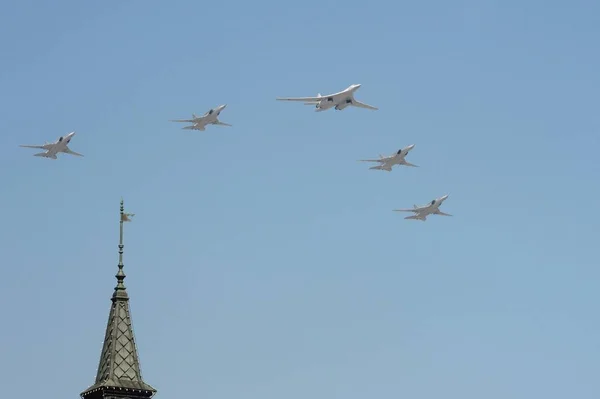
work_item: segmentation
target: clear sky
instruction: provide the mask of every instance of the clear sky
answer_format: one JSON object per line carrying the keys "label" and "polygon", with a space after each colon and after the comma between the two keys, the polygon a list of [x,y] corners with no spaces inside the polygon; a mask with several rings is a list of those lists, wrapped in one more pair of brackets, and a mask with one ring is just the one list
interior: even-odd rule
{"label": "clear sky", "polygon": [[[4,397],[74,398],[94,381],[117,270],[118,216],[121,195],[127,211],[137,214],[125,231],[125,272],[144,379],[159,390],[157,398],[264,399],[370,399],[374,398],[461,399],[600,398],[599,272],[600,116],[598,112],[600,5],[597,1],[516,0],[348,1],[289,2],[261,1],[26,1],[2,2],[0,18],[1,197],[0,252],[2,256],[0,370]],[[335,92],[355,83],[363,84],[355,98],[379,107],[377,112],[354,108],[317,113],[301,104],[274,101],[278,96],[305,96]],[[396,168],[390,173],[370,170],[357,160],[390,153],[410,144],[417,144],[407,159],[421,168]],[[78,133],[69,146],[86,157],[61,156],[55,161],[31,156],[37,151],[17,146],[50,142],[73,130]],[[187,131],[168,119],[185,119],[223,103],[229,104],[220,118],[234,127],[209,126],[205,132]],[[449,193],[442,209],[455,217],[430,217],[426,223],[406,220],[392,209],[421,204]]]}

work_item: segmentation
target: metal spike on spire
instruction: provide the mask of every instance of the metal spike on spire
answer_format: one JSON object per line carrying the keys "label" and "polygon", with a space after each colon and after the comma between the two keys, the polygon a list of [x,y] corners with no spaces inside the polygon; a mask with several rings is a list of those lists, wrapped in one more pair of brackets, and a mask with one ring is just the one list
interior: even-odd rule
{"label": "metal spike on spire", "polygon": [[123,226],[124,218],[126,215],[124,212],[124,202],[121,197],[120,208],[120,230],[119,253],[118,273],[114,276],[117,278],[117,285],[115,288],[115,295],[120,295],[127,296],[125,290],[126,288],[123,282],[126,276],[123,270],[123,250],[124,246],[123,241]]}

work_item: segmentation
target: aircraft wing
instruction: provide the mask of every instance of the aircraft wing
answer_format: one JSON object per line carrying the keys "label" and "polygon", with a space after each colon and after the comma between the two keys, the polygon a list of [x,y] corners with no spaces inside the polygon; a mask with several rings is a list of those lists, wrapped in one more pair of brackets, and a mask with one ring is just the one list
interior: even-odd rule
{"label": "aircraft wing", "polygon": [[351,105],[362,108],[373,110],[378,110],[378,108],[361,102],[354,99],[351,104]]}
{"label": "aircraft wing", "polygon": [[393,168],[389,165],[384,164],[382,165],[375,166],[368,168],[371,169],[380,170],[384,170],[390,172],[392,169]]}
{"label": "aircraft wing", "polygon": [[216,125],[229,126],[233,126],[230,124],[219,121],[215,121],[214,124]]}
{"label": "aircraft wing", "polygon": [[437,212],[435,212],[436,215],[449,216],[453,216],[453,215],[446,213],[443,212],[438,209]]}
{"label": "aircraft wing", "polygon": [[20,147],[28,148],[32,148],[48,150],[52,148],[53,145],[51,144],[46,144],[44,145],[20,145]]}
{"label": "aircraft wing", "polygon": [[192,123],[196,121],[193,120],[170,120],[168,121],[175,122],[181,122]]}
{"label": "aircraft wing", "polygon": [[411,167],[418,167],[418,166],[413,164],[406,161],[405,160],[403,164],[402,162],[403,165]]}
{"label": "aircraft wing", "polygon": [[426,215],[415,214],[415,215],[410,216],[403,218],[406,219],[410,219],[415,220],[426,221]]}
{"label": "aircraft wing", "polygon": [[192,126],[187,126],[182,128],[182,129],[187,130],[195,130],[204,131],[205,129],[205,127],[200,125],[196,125]]}
{"label": "aircraft wing", "polygon": [[401,212],[413,212],[418,213],[419,211],[419,209],[415,209],[417,208],[413,209],[396,209],[392,211]]}
{"label": "aircraft wing", "polygon": [[359,160],[359,162],[384,162],[380,159],[368,159],[366,160]]}
{"label": "aircraft wing", "polygon": [[314,103],[319,102],[324,98],[322,97],[298,97],[296,98],[276,98],[277,101],[294,101],[305,102]]}
{"label": "aircraft wing", "polygon": [[79,153],[72,151],[70,148],[66,147],[65,148],[62,152],[73,155],[78,156],[84,157],[83,156],[83,155]]}

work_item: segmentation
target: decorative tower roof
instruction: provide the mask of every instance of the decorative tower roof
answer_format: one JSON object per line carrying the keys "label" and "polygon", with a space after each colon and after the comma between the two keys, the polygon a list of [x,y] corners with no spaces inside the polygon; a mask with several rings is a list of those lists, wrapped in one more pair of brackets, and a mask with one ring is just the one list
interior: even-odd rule
{"label": "decorative tower roof", "polygon": [[120,213],[120,234],[118,271],[116,275],[117,283],[111,299],[111,306],[102,350],[95,383],[81,394],[82,399],[150,398],[156,393],[155,389],[143,381],[140,368],[140,364],[133,332],[129,304],[129,297],[123,282],[126,276],[123,270],[123,223],[129,221],[133,214],[124,213],[123,200],[121,200]]}

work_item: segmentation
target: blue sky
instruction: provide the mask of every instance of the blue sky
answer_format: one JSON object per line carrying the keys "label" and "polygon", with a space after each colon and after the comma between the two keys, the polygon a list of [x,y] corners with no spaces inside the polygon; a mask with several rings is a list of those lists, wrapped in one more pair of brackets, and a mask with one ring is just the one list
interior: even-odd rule
{"label": "blue sky", "polygon": [[[6,396],[75,397],[94,381],[117,268],[119,198],[136,217],[126,226],[125,273],[145,381],[159,389],[157,398],[196,397],[216,399],[385,398],[453,399],[598,398],[600,394],[598,227],[600,116],[598,112],[600,3],[592,1],[428,1],[214,2],[133,0],[125,2],[3,2],[0,15],[0,129],[2,133],[0,250],[4,267],[0,288],[4,322],[0,343],[0,369]],[[318,113],[300,104],[275,102],[274,97],[336,92],[355,82],[363,84],[355,97],[380,108],[379,112],[357,109]],[[374,171],[355,160],[392,153],[407,144],[417,144],[408,159],[421,168],[398,168],[389,173]],[[17,146],[52,141],[73,130],[78,133],[69,146],[86,157],[59,156],[57,161],[33,157],[35,151]],[[234,127],[210,127],[204,132],[189,132],[167,120],[186,118],[227,102],[221,119]],[[454,218],[430,217],[426,223],[408,221],[390,210],[424,203],[450,193],[442,209]]]}

